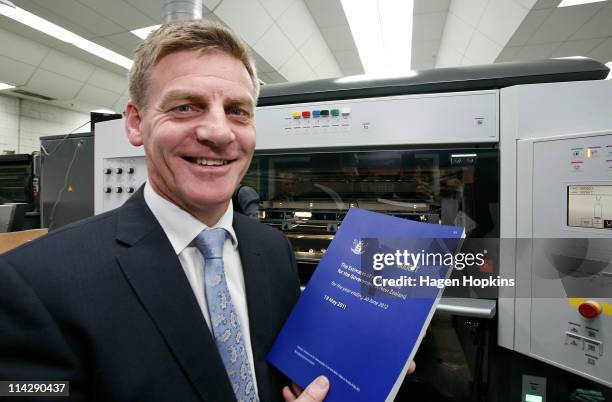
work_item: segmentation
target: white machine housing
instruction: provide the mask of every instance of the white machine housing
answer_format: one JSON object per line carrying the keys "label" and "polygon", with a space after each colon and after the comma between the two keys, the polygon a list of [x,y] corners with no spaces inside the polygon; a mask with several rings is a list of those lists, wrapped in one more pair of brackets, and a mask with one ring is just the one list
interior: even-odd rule
{"label": "white machine housing", "polygon": [[[507,246],[501,249],[500,272],[502,276],[516,278],[516,289],[503,289],[498,302],[499,331],[498,344],[612,387],[612,350],[608,349],[612,341],[612,299],[608,297],[593,297],[603,308],[603,312],[595,319],[585,319],[579,313],[577,307],[581,300],[566,297],[561,280],[545,281],[538,278],[534,268],[562,277],[538,247],[539,239],[612,238],[612,229],[569,226],[568,218],[568,186],[612,186],[612,114],[609,109],[612,102],[612,81],[585,81],[516,86],[502,89],[500,93],[500,153],[501,157],[500,232],[501,239],[520,239],[516,242],[501,242]],[[599,273],[589,278],[598,288],[598,295],[612,295],[612,250],[593,250],[586,255],[600,254],[595,258],[608,261],[608,265]],[[584,148],[584,154],[575,155],[573,151]],[[599,151],[587,155],[589,149]]]}

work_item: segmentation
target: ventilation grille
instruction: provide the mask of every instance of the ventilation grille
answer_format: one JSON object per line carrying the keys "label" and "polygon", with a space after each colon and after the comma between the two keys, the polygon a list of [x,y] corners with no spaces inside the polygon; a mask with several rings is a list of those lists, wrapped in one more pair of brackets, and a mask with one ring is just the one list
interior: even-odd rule
{"label": "ventilation grille", "polygon": [[11,92],[22,95],[39,99],[47,101],[51,101],[56,99],[54,98],[48,97],[43,95],[19,89],[16,89],[11,91]]}

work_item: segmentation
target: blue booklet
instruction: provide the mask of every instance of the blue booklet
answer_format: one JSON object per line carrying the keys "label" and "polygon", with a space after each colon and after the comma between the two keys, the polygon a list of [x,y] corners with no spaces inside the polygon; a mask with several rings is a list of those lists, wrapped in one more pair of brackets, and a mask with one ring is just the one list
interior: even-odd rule
{"label": "blue booklet", "polygon": [[464,228],[416,222],[356,208],[351,208],[267,356],[267,360],[299,385],[305,387],[320,374],[330,378],[331,385],[326,402],[365,402],[392,401],[396,395],[433,314],[445,283],[451,272],[453,257],[460,246],[464,233]]}

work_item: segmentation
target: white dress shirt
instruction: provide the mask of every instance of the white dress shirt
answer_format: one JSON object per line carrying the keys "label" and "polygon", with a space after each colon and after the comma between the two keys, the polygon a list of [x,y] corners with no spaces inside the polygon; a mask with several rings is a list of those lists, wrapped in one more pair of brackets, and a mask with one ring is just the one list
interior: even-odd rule
{"label": "white dress shirt", "polygon": [[[211,328],[210,319],[205,295],[204,278],[204,267],[205,261],[201,253],[192,243],[195,237],[203,230],[208,229],[206,225],[184,210],[157,194],[147,180],[144,190],[145,202],[151,210],[163,229],[179,259],[185,274],[190,284],[207,325]],[[219,221],[211,228],[224,228],[229,234],[225,241],[223,251],[223,266],[230,295],[241,326],[242,333],[253,377],[255,380],[254,362],[251,344],[244,278],[241,261],[237,245],[238,241],[232,225],[233,221],[233,208],[231,199],[228,208]],[[255,389],[257,392],[257,384],[254,380]]]}

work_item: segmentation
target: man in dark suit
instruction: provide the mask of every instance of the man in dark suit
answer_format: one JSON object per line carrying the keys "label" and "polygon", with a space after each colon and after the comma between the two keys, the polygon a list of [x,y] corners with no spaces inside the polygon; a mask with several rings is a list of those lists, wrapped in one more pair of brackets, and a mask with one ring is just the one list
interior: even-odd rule
{"label": "man in dark suit", "polygon": [[260,200],[259,195],[255,189],[249,186],[240,184],[235,191],[233,195],[232,200],[234,210],[239,212],[251,218],[255,219],[259,219],[259,204]]}
{"label": "man in dark suit", "polygon": [[296,386],[286,387],[287,379],[265,361],[265,356],[300,293],[292,249],[281,233],[232,211],[231,196],[250,164],[255,145],[254,111],[259,86],[251,56],[243,42],[222,26],[198,21],[165,24],[137,47],[129,82],[131,99],[126,106],[126,131],[132,145],[144,146],[149,181],[122,207],[52,233],[32,243],[0,256],[0,381],[70,381],[70,400],[125,401],[279,401],[322,401],[330,385],[322,376],[300,393]]}

